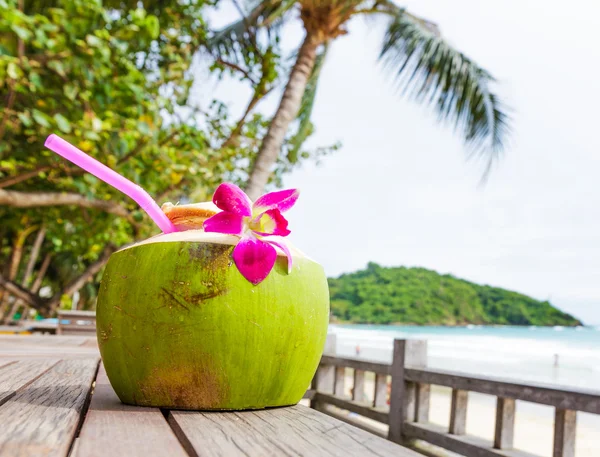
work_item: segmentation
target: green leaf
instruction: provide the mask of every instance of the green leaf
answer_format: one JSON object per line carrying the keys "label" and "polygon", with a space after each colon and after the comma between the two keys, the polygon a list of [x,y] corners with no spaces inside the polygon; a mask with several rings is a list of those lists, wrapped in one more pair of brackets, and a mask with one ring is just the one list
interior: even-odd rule
{"label": "green leaf", "polygon": [[33,124],[31,117],[28,112],[22,112],[17,115],[19,119],[26,127],[31,127]]}
{"label": "green leaf", "polygon": [[415,101],[433,105],[438,113],[439,120],[454,124],[455,129],[460,130],[466,143],[472,151],[488,158],[488,166],[484,175],[484,180],[492,164],[503,148],[510,132],[508,115],[504,106],[492,91],[493,77],[473,61],[452,47],[440,36],[439,31],[434,24],[410,14],[388,2],[393,17],[386,34],[380,57],[395,75],[403,92]]}
{"label": "green leaf", "polygon": [[33,118],[37,124],[38,124],[44,127],[49,128],[51,124],[50,123],[50,117],[40,111],[36,109],[33,109],[32,114]]}
{"label": "green leaf", "polygon": [[43,89],[43,86],[42,81],[40,75],[36,72],[30,72],[29,75],[29,80],[33,85],[36,89]]}
{"label": "green leaf", "polygon": [[87,35],[86,38],[86,42],[92,47],[99,47],[103,45],[103,41],[101,39],[94,35]]}
{"label": "green leaf", "polygon": [[72,128],[71,127],[71,123],[61,114],[56,113],[58,114],[53,115],[58,127],[62,132],[67,133],[71,133]]}
{"label": "green leaf", "polygon": [[20,78],[23,74],[22,70],[13,62],[9,62],[7,68],[7,75],[12,79],[16,79]]}
{"label": "green leaf", "polygon": [[160,25],[159,21],[157,17],[153,15],[149,15],[146,19],[145,22],[146,28],[149,34],[152,39],[156,39],[159,37],[160,31]]}
{"label": "green leaf", "polygon": [[65,95],[69,100],[74,101],[79,91],[79,89],[73,85],[71,84],[67,84],[63,87],[63,91]]}
{"label": "green leaf", "polygon": [[60,75],[64,77],[66,77],[66,75],[64,67],[62,62],[56,60],[52,60],[46,65]]}
{"label": "green leaf", "polygon": [[12,24],[14,25],[11,25],[11,29],[16,33],[18,37],[24,41],[28,41],[33,35],[32,32],[20,26],[16,25]]}

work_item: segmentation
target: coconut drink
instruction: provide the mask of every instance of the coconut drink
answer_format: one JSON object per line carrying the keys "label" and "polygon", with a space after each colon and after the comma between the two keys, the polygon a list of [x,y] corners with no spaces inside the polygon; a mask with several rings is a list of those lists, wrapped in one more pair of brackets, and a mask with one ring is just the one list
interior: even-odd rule
{"label": "coconut drink", "polygon": [[162,210],[176,229],[125,248],[112,255],[105,269],[97,303],[97,330],[99,347],[109,380],[121,401],[128,404],[170,408],[216,410],[243,410],[296,404],[302,398],[317,368],[325,342],[329,315],[329,293],[323,268],[287,242],[288,224],[282,213],[290,209],[298,199],[298,191],[291,189],[268,194],[253,202],[234,184],[222,184],[215,192],[212,203],[189,205],[163,205]]}

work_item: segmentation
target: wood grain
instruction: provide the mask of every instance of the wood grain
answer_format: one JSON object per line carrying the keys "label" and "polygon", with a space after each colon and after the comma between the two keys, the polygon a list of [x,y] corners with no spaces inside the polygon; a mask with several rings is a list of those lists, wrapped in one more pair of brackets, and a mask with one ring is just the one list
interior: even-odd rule
{"label": "wood grain", "polygon": [[414,420],[417,422],[425,422],[425,423],[429,421],[430,399],[430,384],[416,384],[416,403],[415,416]]}
{"label": "wood grain", "polygon": [[77,428],[97,370],[99,358],[89,358],[61,361],[36,380],[21,390],[11,399],[0,407],[0,456],[5,457],[27,457],[66,456],[73,442]]}
{"label": "wood grain", "polygon": [[502,398],[497,398],[496,414],[494,448],[499,449],[509,449],[513,448],[516,405],[516,401],[512,399]]}
{"label": "wood grain", "polygon": [[53,366],[57,364],[60,360],[57,359],[53,360],[25,361],[12,362],[0,370],[0,405],[2,405],[15,395],[18,391],[34,381]]}
{"label": "wood grain", "polygon": [[553,457],[575,457],[576,425],[576,419],[577,415],[576,411],[570,410],[556,409],[555,414],[553,453]]}
{"label": "wood grain", "polygon": [[444,448],[465,457],[540,457],[523,451],[515,450],[501,450],[493,449],[491,442],[480,438],[468,435],[455,435],[449,434],[445,431],[444,427],[432,424],[407,423],[403,429],[404,434],[408,438],[420,439]]}
{"label": "wood grain", "polygon": [[466,432],[466,424],[468,404],[468,391],[454,389],[452,390],[451,405],[450,418],[449,433],[456,435],[464,435]]}
{"label": "wood grain", "polygon": [[428,369],[412,368],[405,369],[405,380],[413,382],[445,386],[457,389],[482,393],[491,395],[553,406],[560,409],[572,410],[600,414],[600,390],[572,388],[565,388],[533,382],[519,383],[506,379],[472,375],[459,372],[426,368]]}
{"label": "wood grain", "polygon": [[101,365],[98,374],[89,409],[79,436],[77,450],[71,454],[75,457],[114,457],[118,456],[137,457],[187,457],[186,453],[169,426],[159,408],[138,407],[122,404],[110,384],[103,366]]}
{"label": "wood grain", "polygon": [[340,396],[340,397],[345,395],[345,367],[335,367],[335,386],[334,390],[335,395]]}
{"label": "wood grain", "polygon": [[204,457],[247,457],[286,456],[329,457],[333,456],[348,457],[419,457],[419,454],[321,413],[299,405],[292,407],[258,411],[217,413],[183,412],[171,411],[168,420],[191,456]]}
{"label": "wood grain", "polygon": [[382,423],[387,424],[389,420],[388,408],[374,408],[370,406],[370,404],[362,402],[355,402],[355,401],[329,394],[325,394],[317,391],[314,398],[320,405],[330,404],[339,408],[347,410]]}
{"label": "wood grain", "polygon": [[388,402],[387,393],[387,375],[376,374],[375,383],[374,390],[375,388],[374,397],[374,407],[378,408],[382,408],[387,407],[387,400]]}
{"label": "wood grain", "polygon": [[345,367],[387,375],[391,374],[391,368],[390,364],[370,361],[362,359],[347,358],[324,355],[321,359],[321,365],[331,365]]}
{"label": "wood grain", "polygon": [[355,369],[354,374],[353,381],[354,379],[352,394],[352,399],[357,402],[363,402],[366,400],[365,391],[365,371],[357,369]]}

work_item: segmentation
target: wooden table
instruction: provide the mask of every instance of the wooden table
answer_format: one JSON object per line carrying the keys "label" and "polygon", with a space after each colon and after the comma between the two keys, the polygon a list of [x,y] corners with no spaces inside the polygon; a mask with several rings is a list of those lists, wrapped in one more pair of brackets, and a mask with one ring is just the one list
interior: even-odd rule
{"label": "wooden table", "polygon": [[249,457],[270,456],[415,457],[419,454],[304,406],[241,412],[191,412],[127,406],[119,401],[109,383],[101,363],[95,339],[86,337],[0,335],[0,457],[10,456],[141,457],[165,456],[170,457],[198,456]]}

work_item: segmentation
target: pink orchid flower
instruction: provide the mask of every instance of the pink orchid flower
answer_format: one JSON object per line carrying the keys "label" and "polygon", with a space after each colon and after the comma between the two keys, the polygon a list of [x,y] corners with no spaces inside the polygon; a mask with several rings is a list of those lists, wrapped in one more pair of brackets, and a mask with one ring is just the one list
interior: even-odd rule
{"label": "pink orchid flower", "polygon": [[270,235],[285,237],[291,233],[287,228],[288,222],[282,214],[293,206],[299,197],[299,191],[295,189],[282,190],[266,194],[261,197],[253,204],[249,197],[236,185],[229,183],[222,183],[216,190],[213,196],[213,203],[222,211],[204,221],[203,226],[205,232],[214,232],[235,235],[241,237],[233,252],[233,259],[240,273],[250,282],[255,285],[263,281],[271,271],[277,258],[277,252],[273,246],[280,248],[288,258],[288,274],[292,268],[292,254],[284,243],[265,238]]}

